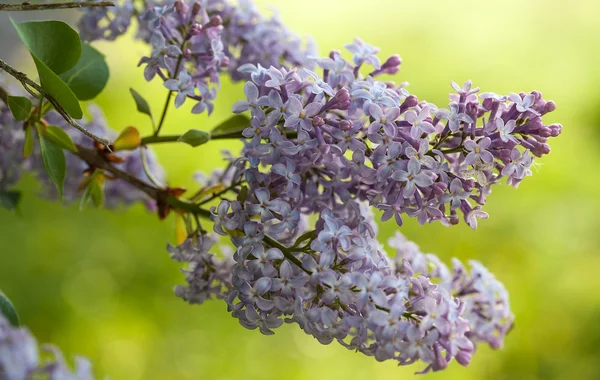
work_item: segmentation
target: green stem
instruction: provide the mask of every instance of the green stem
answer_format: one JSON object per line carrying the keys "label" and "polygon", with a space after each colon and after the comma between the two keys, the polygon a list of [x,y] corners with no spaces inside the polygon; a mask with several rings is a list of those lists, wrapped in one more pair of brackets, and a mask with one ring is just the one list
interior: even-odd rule
{"label": "green stem", "polygon": [[[161,143],[165,143],[178,142],[182,135],[169,135],[159,136],[155,134],[154,135],[143,137],[141,140],[141,145],[145,145]],[[210,140],[233,139],[238,139],[245,138],[241,132],[236,131],[236,132],[216,134],[211,134]],[[286,137],[293,139],[297,137],[297,132],[293,131],[286,133]]]}
{"label": "green stem", "polygon": [[[170,102],[172,96],[172,92],[170,89],[163,109],[159,123],[155,132],[153,136],[158,136],[163,125],[166,117],[167,112],[169,108]],[[183,55],[180,55],[178,58],[175,69],[173,75],[169,78],[176,79],[182,62]],[[183,51],[185,40],[181,43],[180,49]]]}
{"label": "green stem", "polygon": [[150,136],[147,136],[141,139],[141,145],[146,145],[150,144],[159,143],[178,142],[181,137],[181,135],[173,135],[161,136],[154,135]]}
{"label": "green stem", "polygon": [[42,111],[43,107],[44,97],[42,94],[39,99],[38,107],[37,112],[36,121],[40,121],[42,117]]}
{"label": "green stem", "polygon": [[158,136],[162,127],[164,123],[169,106],[172,95],[172,91],[170,89],[169,91],[163,109],[159,123],[156,130],[154,134],[154,136]]}
{"label": "green stem", "polygon": [[163,188],[164,187],[155,177],[152,173],[150,169],[147,157],[146,149],[143,146],[140,150],[141,157],[142,159],[142,163],[143,169],[147,177],[155,186],[159,188]]}
{"label": "green stem", "polygon": [[[238,182],[216,193],[215,193],[210,197],[197,204],[199,205],[203,205],[213,200],[230,191],[231,191],[241,184],[243,182]],[[195,196],[190,199],[194,201],[198,194],[195,195]]]}
{"label": "green stem", "polygon": [[297,266],[301,269],[306,273],[310,275],[312,273],[304,268],[303,268],[302,263],[298,258],[294,256],[292,252],[286,247],[281,244],[269,236],[265,235],[263,239],[264,242],[271,247],[279,249],[283,254],[285,258],[286,258]]}

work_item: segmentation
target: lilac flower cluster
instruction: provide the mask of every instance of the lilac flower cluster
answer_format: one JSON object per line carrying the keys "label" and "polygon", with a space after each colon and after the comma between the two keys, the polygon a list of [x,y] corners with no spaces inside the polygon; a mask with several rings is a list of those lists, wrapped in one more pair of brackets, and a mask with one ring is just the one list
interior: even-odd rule
{"label": "lilac flower cluster", "polygon": [[[224,199],[210,210],[214,233],[230,236],[236,248],[230,277],[220,284],[223,274],[216,275],[214,259],[202,242],[178,248],[187,254],[177,256],[192,264],[192,270],[185,273],[190,286],[179,294],[189,301],[208,299],[215,295],[226,300],[228,308],[244,327],[268,334],[285,322],[294,322],[325,345],[333,341],[381,360],[395,360],[403,366],[419,360],[427,364],[423,372],[444,369],[452,359],[466,366],[471,360],[476,344],[484,342],[499,349],[513,322],[505,288],[480,263],[470,262],[470,272],[456,259],[451,270],[434,255],[421,253],[417,247],[399,235],[389,243],[397,250],[395,261],[390,259],[377,239],[377,230],[370,206],[383,211],[383,221],[393,217],[400,226],[404,215],[416,217],[421,224],[438,220],[446,225],[457,224],[459,211],[473,229],[487,214],[481,210],[491,186],[504,177],[515,187],[531,172],[532,159],[549,153],[547,139],[561,133],[561,125],[543,125],[541,117],[555,108],[554,103],[544,101],[538,92],[515,94],[506,97],[489,93],[481,94],[468,82],[461,87],[455,84],[448,109],[440,109],[409,94],[404,86],[375,80],[380,74],[396,74],[402,60],[395,54],[381,63],[377,49],[357,39],[346,48],[353,54],[351,63],[334,51],[328,58],[315,60],[323,70],[323,76],[306,69],[255,69],[244,88],[246,99],[237,102],[232,109],[237,113],[251,111],[252,119],[243,134],[246,138],[242,157],[230,161],[226,182],[240,184],[237,199]],[[313,230],[309,221],[316,216]]]}
{"label": "lilac flower cluster", "polygon": [[212,112],[214,100],[219,83],[219,72],[223,69],[228,70],[234,80],[249,79],[249,73],[271,66],[305,66],[311,62],[305,57],[315,52],[313,44],[305,45],[302,40],[287,29],[276,16],[270,19],[263,18],[251,1],[241,0],[236,6],[227,0],[215,0],[186,2],[181,0],[173,1],[147,1],[137,10],[133,2],[127,1],[116,7],[97,9],[87,9],[79,24],[82,38],[89,40],[102,39],[112,40],[127,30],[133,17],[137,18],[140,27],[138,36],[152,45],[151,55],[141,58],[140,65],[145,65],[144,76],[149,81],[158,76],[164,81],[164,86],[176,93],[175,106],[180,107],[188,98],[195,103],[192,113]]}
{"label": "lilac flower cluster", "polygon": [[53,346],[45,346],[41,349],[50,354],[51,358],[42,361],[36,340],[25,327],[18,328],[14,327],[0,313],[0,379],[7,380],[48,379],[53,380],[63,379],[78,380],[94,380],[91,365],[88,360],[82,357],[76,357],[74,373],[68,366],[59,349]]}
{"label": "lilac flower cluster", "polygon": [[486,342],[493,348],[501,348],[506,335],[513,326],[514,316],[510,309],[508,293],[502,283],[497,280],[482,264],[476,261],[469,261],[471,269],[470,273],[458,259],[452,259],[452,271],[433,254],[423,254],[415,243],[409,241],[398,232],[387,244],[396,250],[395,261],[396,273],[418,273],[429,278],[451,295],[459,298],[464,305],[463,317],[469,322],[469,331],[465,334],[473,343]]}
{"label": "lilac flower cluster", "polygon": [[[176,294],[191,303],[200,303],[212,297],[225,298],[228,308],[244,327],[270,334],[285,322],[296,323],[306,332],[325,344],[336,341],[349,349],[356,350],[382,361],[392,359],[403,365],[421,361],[427,364],[422,372],[445,369],[452,358],[464,366],[470,363],[477,342],[489,342],[493,348],[499,348],[512,322],[506,290],[478,263],[469,275],[456,261],[454,277],[434,255],[423,255],[417,247],[399,235],[390,243],[398,252],[395,260],[389,258],[376,239],[377,227],[367,207],[352,200],[333,209],[323,209],[314,231],[298,230],[298,223],[288,223],[279,220],[293,204],[293,198],[276,198],[264,187],[260,187],[242,200],[221,202],[213,211],[214,231],[222,235],[229,234],[237,249],[232,259],[216,260],[204,238],[190,239],[180,246],[168,250],[176,260],[190,263],[190,269],[185,271],[188,287],[177,287]],[[285,246],[269,237],[282,231],[294,236],[295,243]],[[245,174],[264,185],[273,177],[249,169]],[[279,180],[272,190],[284,190],[287,184]]]}
{"label": "lilac flower cluster", "polygon": [[555,109],[555,103],[543,100],[539,92],[512,94],[504,96],[488,93],[478,95],[479,89],[466,82],[461,88],[454,83],[448,109],[438,109],[435,105],[419,100],[402,86],[375,80],[382,73],[392,74],[398,71],[401,60],[396,54],[382,63],[377,56],[378,49],[358,40],[346,47],[353,53],[352,62],[347,61],[337,52],[331,52],[330,57],[316,61],[323,70],[321,75],[306,69],[301,70],[270,67],[267,71],[256,70],[245,86],[246,100],[237,102],[232,109],[237,113],[251,110],[252,119],[244,134],[248,139],[244,152],[252,167],[265,167],[275,176],[272,181],[287,181],[286,194],[304,199],[300,206],[307,212],[315,212],[353,198],[364,200],[383,212],[382,220],[395,219],[400,226],[404,215],[417,218],[420,224],[438,220],[447,225],[459,223],[459,212],[473,229],[477,227],[477,218],[486,218],[487,214],[481,210],[492,185],[504,177],[515,187],[531,172],[533,156],[540,157],[550,152],[547,140],[560,134],[562,128],[559,124],[543,125],[542,116]]}

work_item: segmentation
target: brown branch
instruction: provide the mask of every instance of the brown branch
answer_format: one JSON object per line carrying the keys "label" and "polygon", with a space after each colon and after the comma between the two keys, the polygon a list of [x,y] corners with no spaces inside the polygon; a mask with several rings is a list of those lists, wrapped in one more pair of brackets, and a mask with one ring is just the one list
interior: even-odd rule
{"label": "brown branch", "polygon": [[210,212],[195,204],[184,201],[173,196],[166,190],[155,187],[135,177],[128,173],[117,168],[109,162],[108,163],[100,153],[96,150],[87,148],[77,145],[77,152],[73,153],[92,167],[103,170],[111,174],[116,178],[125,181],[143,192],[158,202],[165,203],[176,209],[182,210],[204,217],[210,217]]}
{"label": "brown branch", "polygon": [[87,136],[91,138],[105,146],[109,146],[111,143],[110,141],[101,137],[97,136],[82,126],[70,116],[53,96],[48,93],[39,85],[31,80],[23,73],[15,69],[4,61],[0,59],[0,68],[18,80],[25,88],[25,89],[31,93],[30,88],[34,89],[48,100],[53,105],[56,110],[65,120],[69,124],[77,129]]}
{"label": "brown branch", "polygon": [[0,4],[0,11],[39,11],[43,10],[66,9],[76,8],[93,7],[99,7],[114,6],[115,4],[109,1],[102,1],[98,2],[92,1],[87,1],[85,2],[69,2],[65,3],[43,4],[30,4],[27,2],[20,4]]}

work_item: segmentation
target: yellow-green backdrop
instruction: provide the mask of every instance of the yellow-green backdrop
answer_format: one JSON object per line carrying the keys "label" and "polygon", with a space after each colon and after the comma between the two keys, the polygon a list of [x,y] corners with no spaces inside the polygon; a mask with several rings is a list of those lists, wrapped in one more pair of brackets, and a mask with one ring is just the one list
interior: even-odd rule
{"label": "yellow-green backdrop", "polygon": [[[502,1],[436,0],[259,0],[266,12],[271,4],[279,9],[282,18],[295,32],[315,37],[323,55],[359,36],[382,49],[383,56],[398,52],[405,61],[397,79],[410,81],[410,92],[445,107],[451,82],[471,79],[484,90],[502,93],[538,90],[559,106],[547,119],[564,124],[563,136],[552,141],[552,152],[517,189],[497,185],[486,206],[490,216],[475,232],[462,225],[448,229],[436,224],[420,227],[412,220],[400,229],[404,234],[447,261],[452,257],[480,259],[508,288],[517,323],[500,351],[481,346],[468,369],[453,363],[448,370],[426,376],[432,379],[600,379],[600,210],[598,161],[600,157],[600,42],[600,3],[596,0],[508,0]],[[0,287],[12,298],[24,322],[42,342],[55,342],[70,357],[77,352],[92,359],[97,373],[119,380],[154,379],[396,379],[411,378],[419,366],[399,368],[393,363],[381,363],[333,344],[325,347],[293,325],[286,325],[270,337],[242,328],[219,301],[191,307],[173,296],[172,287],[182,281],[178,266],[169,259],[164,247],[173,237],[173,220],[162,223],[139,206],[116,212],[66,206],[37,199],[34,181],[26,178],[19,186],[26,191],[20,217],[0,209]],[[128,89],[134,86],[159,112],[165,93],[159,82],[145,83],[136,62],[148,49],[126,36],[113,43],[96,44],[108,59],[112,75],[107,87],[98,100],[115,130],[133,124],[148,133],[147,119],[135,111]],[[179,145],[155,147],[174,185],[193,187],[192,173],[222,165],[218,152],[224,148],[238,149],[240,144],[229,140],[194,149]],[[188,105],[169,114],[164,132],[176,133],[192,128],[208,129],[228,116],[232,103],[241,97],[241,85],[225,82],[212,117],[190,115]],[[16,51],[9,61],[32,66],[24,51]],[[398,227],[394,224],[382,225],[382,239],[387,239]]]}

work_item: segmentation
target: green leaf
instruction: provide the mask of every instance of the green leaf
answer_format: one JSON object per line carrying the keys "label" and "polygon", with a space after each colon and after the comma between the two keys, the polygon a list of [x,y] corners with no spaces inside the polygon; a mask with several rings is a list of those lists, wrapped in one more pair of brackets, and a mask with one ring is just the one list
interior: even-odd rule
{"label": "green leaf", "polygon": [[55,145],[59,146],[61,148],[68,150],[72,152],[76,152],[77,150],[75,145],[70,135],[69,135],[61,128],[57,126],[48,126],[45,131],[44,135],[49,141]]}
{"label": "green leaf", "polygon": [[30,156],[33,150],[34,144],[33,131],[33,127],[32,129],[31,125],[26,125],[25,130],[25,138],[23,148],[23,157],[26,158]]}
{"label": "green leaf", "polygon": [[57,74],[62,74],[77,64],[82,52],[81,43],[78,33],[67,24],[61,21],[52,20],[46,21],[34,21],[18,23],[11,19],[11,21],[19,36],[32,55],[36,57],[48,67],[52,71]]}
{"label": "green leaf", "polygon": [[42,62],[34,56],[33,57],[39,75],[42,87],[45,91],[55,98],[58,102],[70,116],[76,119],[80,119],[84,116],[78,100],[76,96],[62,79],[52,71]]}
{"label": "green leaf", "polygon": [[32,107],[32,103],[28,98],[19,96],[8,96],[7,102],[10,110],[13,116],[17,120],[25,120],[29,115]]}
{"label": "green leaf", "polygon": [[198,130],[193,129],[188,131],[179,138],[178,141],[183,142],[193,147],[196,147],[205,143],[210,140],[210,134],[206,132]]}
{"label": "green leaf", "polygon": [[4,315],[9,322],[15,327],[19,327],[19,319],[18,315],[14,306],[4,293],[0,291],[0,314]]}
{"label": "green leaf", "polygon": [[22,193],[18,191],[0,191],[0,206],[9,210],[12,211],[16,210],[20,201]]}
{"label": "green leaf", "polygon": [[94,204],[97,208],[101,208],[103,206],[104,202],[103,180],[98,179],[94,179],[96,180],[91,181],[90,186],[91,198]]}
{"label": "green leaf", "polygon": [[101,208],[104,203],[104,176],[101,171],[96,170],[91,176],[87,178],[83,184],[85,184],[85,188],[84,192],[80,201],[79,209],[82,210],[91,199],[97,208]]}
{"label": "green leaf", "polygon": [[77,97],[81,101],[93,99],[104,89],[109,77],[109,69],[104,56],[90,45],[83,41],[81,56],[74,67],[59,76],[69,87]]}
{"label": "green leaf", "polygon": [[132,88],[130,88],[130,91],[133,97],[137,107],[138,112],[148,115],[152,120],[153,124],[154,122],[150,107],[146,100],[136,91]]}
{"label": "green leaf", "polygon": [[58,191],[60,199],[62,198],[63,189],[66,171],[66,162],[64,152],[59,146],[49,141],[41,134],[38,128],[38,134],[42,159],[44,166],[49,177],[55,185]]}
{"label": "green leaf", "polygon": [[72,68],[78,61],[81,55],[81,44],[78,34],[69,26],[65,23],[60,21],[49,21],[17,23],[10,19],[20,37],[29,50],[36,66],[42,87],[46,92],[56,99],[69,115],[76,119],[82,118],[83,114],[77,98],[66,83],[58,76]]}
{"label": "green leaf", "polygon": [[293,247],[298,247],[301,243],[305,241],[314,239],[316,236],[316,231],[314,230],[312,230],[305,233],[296,239],[295,243],[294,243]]}
{"label": "green leaf", "polygon": [[88,184],[85,188],[79,203],[79,210],[82,211],[85,207],[91,198],[91,190],[88,182]]}
{"label": "green leaf", "polygon": [[234,137],[238,135],[241,137],[241,132],[249,126],[249,118],[244,115],[235,115],[218,125],[210,132],[211,138]]}

